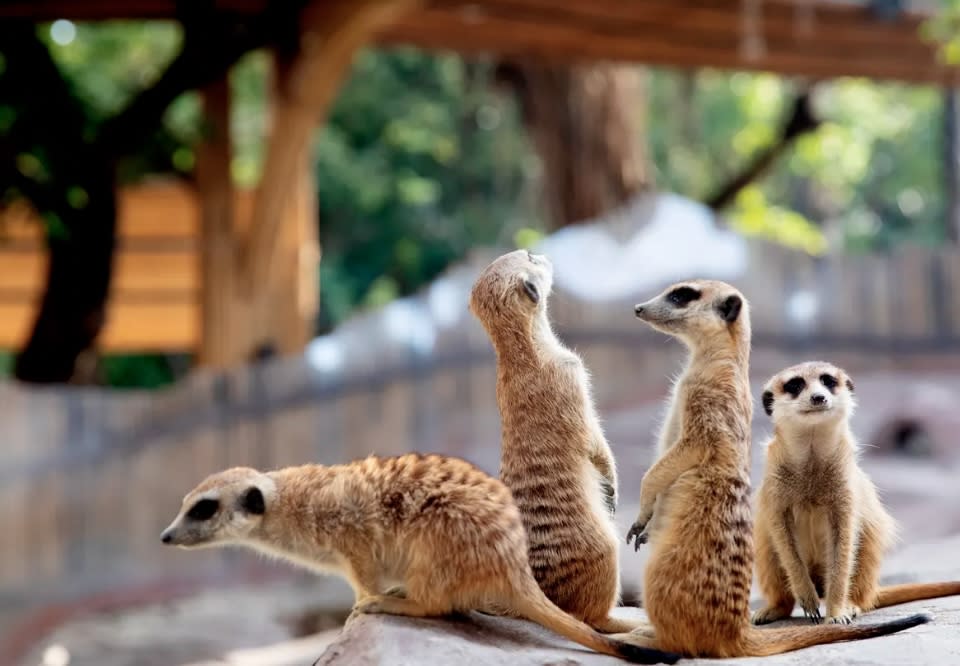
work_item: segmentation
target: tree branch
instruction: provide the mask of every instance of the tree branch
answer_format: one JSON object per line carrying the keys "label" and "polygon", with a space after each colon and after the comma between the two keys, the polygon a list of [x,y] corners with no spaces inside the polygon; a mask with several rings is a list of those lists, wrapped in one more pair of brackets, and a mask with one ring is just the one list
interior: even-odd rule
{"label": "tree branch", "polygon": [[804,91],[795,99],[791,114],[781,130],[779,139],[760,154],[740,173],[723,186],[705,202],[713,211],[718,212],[730,205],[736,198],[739,192],[766,173],[775,161],[788,149],[795,139],[818,128],[821,122],[814,114],[810,102],[810,91]]}

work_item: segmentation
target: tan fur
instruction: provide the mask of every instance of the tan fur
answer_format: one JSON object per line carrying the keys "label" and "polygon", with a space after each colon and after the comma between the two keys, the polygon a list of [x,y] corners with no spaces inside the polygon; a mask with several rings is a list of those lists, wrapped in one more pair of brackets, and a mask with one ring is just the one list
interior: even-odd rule
{"label": "tan fur", "polygon": [[662,454],[642,479],[639,516],[627,539],[636,538],[638,545],[650,538],[651,552],[645,575],[644,604],[653,628],[633,633],[635,643],[692,656],[715,657],[759,656],[775,654],[822,643],[887,634],[929,620],[924,615],[871,626],[829,626],[760,630],[751,625],[748,606],[753,563],[752,524],[749,472],[750,432],[752,409],[748,372],[751,335],[748,303],[736,289],[722,282],[697,280],[674,285],[655,298],[636,307],[637,316],[656,329],[682,339],[690,351],[689,361],[674,390],[674,401],[664,427],[671,440],[663,442]]}
{"label": "tan fur", "polygon": [[501,479],[511,490],[521,512],[530,543],[529,558],[535,576],[545,594],[562,609],[603,632],[626,632],[638,624],[612,618],[609,611],[620,601],[618,539],[613,519],[616,504],[617,480],[614,458],[603,432],[592,398],[588,373],[580,357],[560,342],[549,324],[547,304],[552,284],[552,266],[546,257],[519,250],[500,256],[481,273],[472,290],[469,306],[488,332],[497,355],[497,396],[502,422]]}
{"label": "tan fur", "polygon": [[[852,382],[846,372],[827,362],[808,362],[782,370],[765,384],[762,400],[776,427],[768,447],[765,475],[758,493],[755,535],[757,542],[757,577],[768,605],[754,614],[754,623],[762,624],[790,616],[797,601],[807,616],[819,622],[821,597],[826,601],[826,622],[846,624],[863,611],[910,601],[960,593],[960,582],[900,585],[888,588],[879,588],[879,572],[884,555],[895,539],[896,524],[881,503],[874,485],[858,464],[858,448],[848,422],[855,405]],[[795,396],[790,390],[798,379],[804,383]]]}
{"label": "tan fur", "polygon": [[[674,663],[679,657],[656,650],[648,650],[604,636],[558,609],[539,589],[527,560],[527,540],[518,510],[506,486],[460,459],[410,454],[392,458],[371,457],[345,465],[328,466],[308,465],[264,473],[248,468],[233,468],[209,477],[185,497],[180,513],[163,535],[163,542],[184,547],[243,545],[317,571],[343,575],[356,593],[355,613],[385,613],[418,617],[447,615],[451,612],[503,608],[538,623],[593,650],[643,663]],[[191,518],[201,501],[217,501],[216,513],[201,519]]]}

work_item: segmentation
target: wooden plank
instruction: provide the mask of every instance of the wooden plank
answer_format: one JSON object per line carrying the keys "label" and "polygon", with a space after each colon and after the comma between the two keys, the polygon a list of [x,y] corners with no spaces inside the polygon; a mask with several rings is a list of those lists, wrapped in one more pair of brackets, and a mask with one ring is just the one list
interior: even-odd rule
{"label": "wooden plank", "polygon": [[[195,303],[182,302],[177,303],[127,304],[122,302],[112,302],[107,309],[108,322],[98,343],[101,349],[116,352],[178,351],[194,349],[199,338],[199,328],[198,324],[199,308]],[[33,321],[34,306],[27,303],[0,303],[0,349],[18,349],[28,334]]]}
{"label": "wooden plank", "polygon": [[[149,252],[120,252],[116,255],[112,288],[113,292],[130,292],[156,290],[192,293],[200,288],[195,254],[191,252]],[[43,250],[29,251],[4,251],[0,246],[0,292],[12,291],[21,292],[28,298],[34,294],[39,296],[44,286],[47,258]]]}
{"label": "wooden plank", "polygon": [[[144,240],[177,240],[188,243],[197,237],[199,226],[199,204],[196,192],[189,184],[173,181],[159,180],[121,189],[118,195],[117,233],[121,247],[126,242]],[[6,243],[17,241],[32,241],[39,247],[42,243],[41,225],[31,213],[25,216],[18,212],[3,221],[0,248]],[[242,192],[238,197],[249,198],[252,193]]]}

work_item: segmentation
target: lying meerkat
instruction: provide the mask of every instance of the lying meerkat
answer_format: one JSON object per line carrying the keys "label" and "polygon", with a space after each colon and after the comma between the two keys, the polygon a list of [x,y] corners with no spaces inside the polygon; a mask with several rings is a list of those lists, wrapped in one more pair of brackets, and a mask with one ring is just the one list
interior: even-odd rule
{"label": "lying meerkat", "polygon": [[[639,517],[629,532],[626,540],[637,539],[636,548],[649,532],[651,551],[645,574],[644,606],[653,626],[633,633],[635,643],[692,656],[715,657],[766,656],[824,643],[884,635],[930,621],[929,615],[915,615],[885,623],[859,626],[830,625],[781,628],[762,630],[750,625],[749,605],[753,560],[749,465],[752,406],[748,374],[751,337],[748,303],[736,289],[722,282],[700,280],[675,284],[653,299],[635,307],[636,316],[655,329],[681,339],[691,351],[685,369],[678,380],[667,428],[673,428],[674,440],[665,443],[663,453],[642,479]],[[658,519],[650,523],[656,507]]]}
{"label": "lying meerkat", "polygon": [[826,597],[826,622],[848,623],[861,612],[910,601],[960,594],[960,581],[879,587],[879,572],[883,556],[895,540],[896,524],[880,501],[875,486],[859,466],[857,444],[849,426],[849,418],[855,406],[853,382],[843,370],[825,362],[807,362],[783,370],[768,381],[761,396],[764,409],[774,419],[775,431],[769,446],[764,477],[758,493],[755,532],[757,552],[757,576],[768,606],[754,613],[753,622],[760,625],[790,616],[797,601],[810,619],[820,621],[820,598]]}
{"label": "lying meerkat", "polygon": [[356,595],[355,613],[383,613],[416,617],[439,616],[459,611],[505,608],[593,650],[640,663],[675,663],[679,656],[637,646],[602,635],[559,609],[540,591],[527,560],[527,541],[521,518],[507,487],[460,459],[412,454],[391,458],[372,457],[341,466],[306,465],[267,472],[235,467],[208,477],[185,497],[180,512],[161,536],[163,543],[188,548],[234,545],[245,546],[318,572],[337,573],[348,579]]}
{"label": "lying meerkat", "polygon": [[560,608],[602,632],[627,632],[639,623],[610,617],[610,610],[618,604],[620,595],[618,538],[613,518],[617,499],[617,476],[613,455],[603,433],[591,395],[589,375],[580,357],[562,344],[553,331],[546,311],[552,285],[552,266],[546,257],[519,250],[498,257],[478,276],[470,296],[469,307],[488,332],[497,356],[497,396],[502,422],[501,480],[512,490],[528,535],[530,564],[542,591]]}

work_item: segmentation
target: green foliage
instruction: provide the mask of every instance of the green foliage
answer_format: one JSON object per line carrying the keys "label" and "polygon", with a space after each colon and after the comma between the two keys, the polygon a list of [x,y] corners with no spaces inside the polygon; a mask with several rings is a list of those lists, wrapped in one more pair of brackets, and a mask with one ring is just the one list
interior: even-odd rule
{"label": "green foliage", "polygon": [[453,55],[433,56],[409,49],[361,52],[324,128],[319,132],[316,166],[324,257],[321,267],[321,325],[324,329],[342,320],[357,307],[374,307],[421,287],[475,245],[509,240],[514,230],[530,225],[533,214],[522,197],[525,183],[524,170],[533,158],[511,101],[490,90],[487,64],[466,62]]}
{"label": "green foliage", "polygon": [[[939,91],[932,88],[872,82],[860,79],[843,79],[818,85],[813,104],[823,123],[816,132],[799,138],[786,158],[776,163],[767,177],[742,193],[729,216],[736,230],[818,254],[829,246],[852,252],[885,249],[902,242],[939,243],[944,239],[946,207],[942,170],[942,104]],[[776,133],[795,95],[784,79],[765,74],[703,72],[691,75],[655,69],[651,82],[649,139],[659,186],[701,200],[744,168],[751,157],[776,140]]]}

